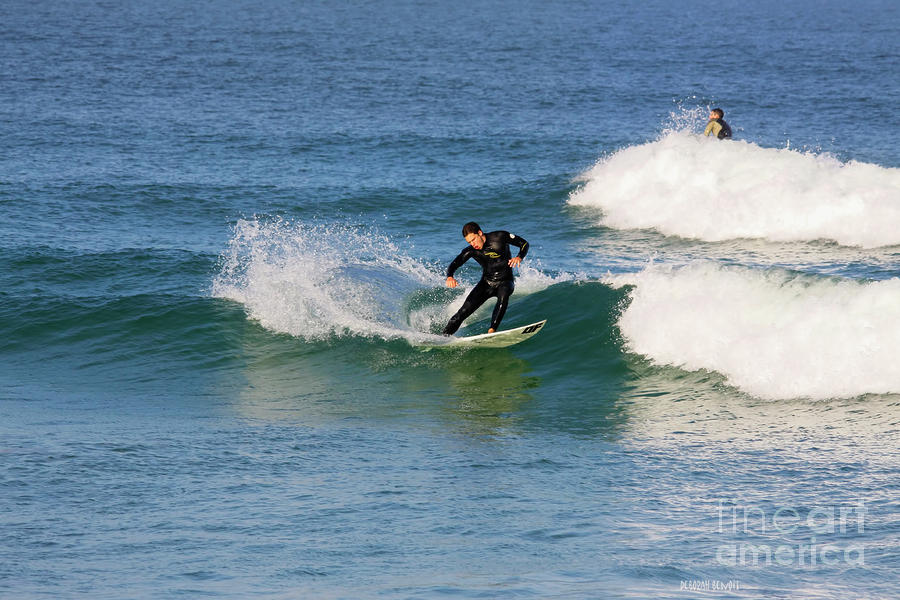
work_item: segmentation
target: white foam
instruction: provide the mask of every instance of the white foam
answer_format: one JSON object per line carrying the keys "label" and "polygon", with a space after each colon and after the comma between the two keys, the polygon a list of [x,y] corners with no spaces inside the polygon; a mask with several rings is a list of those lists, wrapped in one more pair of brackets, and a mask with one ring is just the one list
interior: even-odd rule
{"label": "white foam", "polygon": [[234,236],[222,258],[221,270],[213,284],[212,295],[234,300],[243,304],[251,317],[267,329],[313,340],[325,339],[331,336],[376,336],[388,339],[402,337],[413,340],[429,336],[412,330],[406,322],[403,307],[405,295],[416,289],[443,279],[429,267],[406,256],[387,237],[345,226],[322,226],[271,220],[248,219],[237,222]]}
{"label": "white foam", "polygon": [[713,241],[740,238],[764,238],[776,241],[803,241],[826,239],[848,246],[874,247],[900,245],[900,170],[852,161],[845,164],[826,154],[767,148],[742,140],[722,141],[676,130],[653,142],[625,148],[604,159],[581,177],[586,183],[570,194],[568,203],[602,210],[601,225],[621,229],[655,229],[664,234]]}
{"label": "white foam", "polygon": [[795,275],[783,270],[757,271],[708,263],[695,263],[682,267],[650,266],[638,274],[609,276],[605,282],[618,286],[631,284],[630,301],[617,323],[629,350],[647,357],[657,364],[677,366],[687,370],[714,370],[726,376],[729,383],[761,398],[774,399],[805,397],[819,399],[900,392],[900,278],[871,282]]}

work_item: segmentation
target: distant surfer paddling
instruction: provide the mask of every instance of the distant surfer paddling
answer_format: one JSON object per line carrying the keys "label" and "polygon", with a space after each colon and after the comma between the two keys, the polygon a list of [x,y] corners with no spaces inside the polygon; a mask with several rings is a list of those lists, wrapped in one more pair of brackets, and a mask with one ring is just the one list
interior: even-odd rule
{"label": "distant surfer paddling", "polygon": [[[471,258],[475,259],[483,269],[482,277],[469,294],[459,311],[451,318],[442,333],[449,336],[458,330],[463,321],[491,297],[497,298],[488,333],[496,332],[506,311],[509,299],[514,290],[514,276],[512,268],[520,265],[528,250],[527,240],[505,231],[495,231],[485,234],[477,223],[470,222],[463,225],[462,234],[468,245],[450,264],[447,271],[446,286],[454,289],[459,284],[453,276],[457,269]],[[511,256],[510,245],[518,246],[519,251],[516,257]]]}
{"label": "distant surfer paddling", "polygon": [[728,139],[732,138],[732,131],[728,123],[724,121],[724,111],[720,108],[715,108],[710,111],[708,123],[704,131],[705,136],[715,135],[719,139]]}

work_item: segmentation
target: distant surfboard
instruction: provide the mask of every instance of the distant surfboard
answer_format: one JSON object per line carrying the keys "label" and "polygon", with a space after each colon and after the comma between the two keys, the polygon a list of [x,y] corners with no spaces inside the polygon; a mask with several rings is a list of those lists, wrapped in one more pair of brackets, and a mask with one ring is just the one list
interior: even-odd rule
{"label": "distant surfboard", "polygon": [[466,347],[499,348],[510,346],[521,342],[531,337],[540,331],[546,322],[547,319],[513,329],[496,332],[465,337],[451,338],[445,342],[434,344],[427,344],[426,348],[462,348]]}

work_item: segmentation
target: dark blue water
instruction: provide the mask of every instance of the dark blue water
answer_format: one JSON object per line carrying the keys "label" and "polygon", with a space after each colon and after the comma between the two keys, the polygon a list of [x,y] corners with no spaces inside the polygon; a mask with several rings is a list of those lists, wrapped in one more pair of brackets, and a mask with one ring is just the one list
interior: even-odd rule
{"label": "dark blue water", "polygon": [[[900,8],[892,2],[619,3],[471,2],[11,2],[0,13],[0,421],[0,598],[437,598],[890,598],[896,596],[900,393],[900,116]],[[475,265],[459,269],[460,290],[443,288],[446,266],[464,245],[459,228],[468,220],[525,237],[530,243],[504,327],[549,319],[537,338],[504,350],[424,351],[479,277]],[[723,107],[736,139],[722,143],[699,136],[711,107]],[[483,333],[491,305],[469,319],[461,334]]]}

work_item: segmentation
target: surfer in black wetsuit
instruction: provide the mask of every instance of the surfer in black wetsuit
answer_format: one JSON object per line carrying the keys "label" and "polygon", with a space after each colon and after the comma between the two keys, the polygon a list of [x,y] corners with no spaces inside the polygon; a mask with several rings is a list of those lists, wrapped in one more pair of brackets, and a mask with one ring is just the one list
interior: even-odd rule
{"label": "surfer in black wetsuit", "polygon": [[[483,268],[482,278],[471,291],[460,309],[450,320],[443,331],[443,335],[453,335],[465,320],[490,297],[497,297],[497,303],[494,309],[488,333],[494,333],[498,328],[507,308],[509,298],[514,290],[514,277],[512,267],[518,267],[528,251],[527,241],[506,231],[496,231],[485,234],[477,223],[469,222],[463,227],[462,234],[469,245],[452,261],[447,270],[446,286],[453,288],[459,284],[453,276],[456,270],[470,258],[475,259]],[[511,256],[509,245],[517,246],[520,250],[515,258]]]}
{"label": "surfer in black wetsuit", "polygon": [[718,107],[711,110],[709,117],[709,121],[703,133],[707,136],[714,135],[719,139],[728,139],[732,138],[732,131],[729,125],[724,120],[724,111]]}

